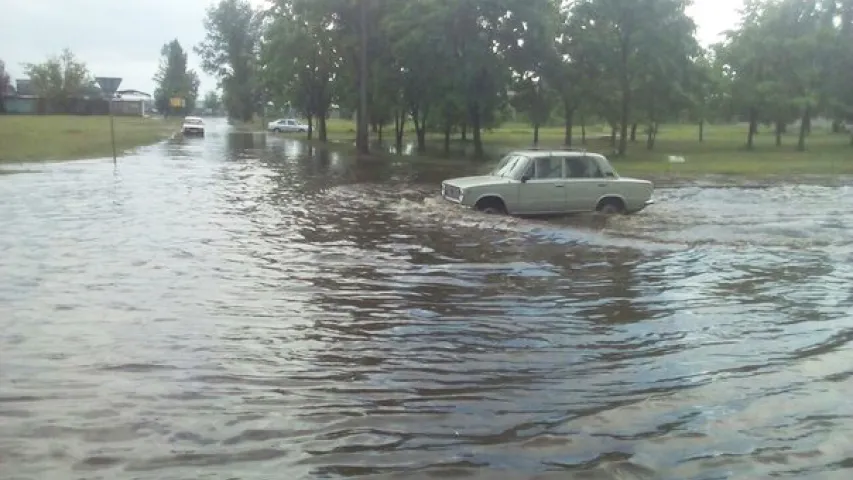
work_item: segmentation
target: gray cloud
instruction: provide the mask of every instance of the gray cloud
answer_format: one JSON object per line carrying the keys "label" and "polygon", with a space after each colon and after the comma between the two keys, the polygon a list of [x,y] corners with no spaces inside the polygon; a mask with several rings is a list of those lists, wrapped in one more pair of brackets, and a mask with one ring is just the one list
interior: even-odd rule
{"label": "gray cloud", "polygon": [[97,75],[123,77],[122,88],[134,88],[151,93],[154,88],[152,78],[157,69],[162,45],[176,38],[189,53],[189,64],[201,75],[203,91],[215,88],[215,80],[201,73],[199,61],[192,48],[203,40],[205,34],[202,22],[207,8],[214,0],[6,0],[0,0],[0,53],[14,79],[24,77],[22,64],[42,61],[68,47]]}
{"label": "gray cloud", "polygon": [[[216,87],[215,80],[201,72],[198,56],[191,49],[204,39],[203,20],[206,8],[217,0],[0,0],[0,59],[4,59],[13,78],[23,78],[23,63],[41,61],[68,46],[86,64],[94,75],[123,77],[122,88],[133,88],[151,93],[154,87],[152,79],[158,65],[160,47],[176,37],[189,53],[190,66],[198,72],[202,81],[201,91],[207,91]],[[736,20],[735,9],[741,4],[742,0],[697,0],[691,11],[700,26],[700,37],[704,44],[711,42],[719,31],[733,27]],[[252,0],[257,4],[262,4],[264,0]]]}

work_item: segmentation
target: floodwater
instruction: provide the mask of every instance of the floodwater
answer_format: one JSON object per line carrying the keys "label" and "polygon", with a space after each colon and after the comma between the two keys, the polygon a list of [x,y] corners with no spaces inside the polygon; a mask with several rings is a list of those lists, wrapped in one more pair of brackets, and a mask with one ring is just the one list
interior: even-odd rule
{"label": "floodwater", "polygon": [[657,190],[659,204],[633,217],[527,220],[487,217],[442,203],[435,194],[440,178],[469,172],[402,162],[392,165],[363,164],[280,137],[230,133],[226,124],[213,124],[206,139],[177,139],[121,159],[24,166],[27,172],[0,177],[0,479],[253,479],[352,478],[603,479],[850,478],[853,459],[853,189],[847,181],[750,187],[685,186]]}

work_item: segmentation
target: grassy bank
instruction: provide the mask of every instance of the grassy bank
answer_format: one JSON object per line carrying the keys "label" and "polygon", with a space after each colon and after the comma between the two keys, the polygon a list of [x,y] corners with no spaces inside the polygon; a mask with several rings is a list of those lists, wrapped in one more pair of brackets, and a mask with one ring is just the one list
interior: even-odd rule
{"label": "grassy bank", "polygon": [[[756,137],[754,150],[748,151],[744,148],[746,141],[746,125],[710,125],[705,127],[703,142],[699,142],[698,125],[662,125],[654,149],[647,149],[644,135],[638,130],[637,142],[630,142],[627,158],[613,159],[613,163],[623,175],[676,175],[727,174],[752,176],[775,175],[802,175],[806,174],[829,175],[853,174],[853,151],[849,134],[835,134],[816,128],[807,138],[806,152],[796,152],[797,136],[795,131],[783,136],[781,148],[775,145],[775,136],[771,129],[763,128]],[[493,130],[483,132],[483,143],[490,157],[496,157],[512,149],[532,146],[533,130],[529,125],[509,123]],[[340,148],[352,148],[356,127],[352,121],[333,119],[328,122],[329,139]],[[591,151],[607,154],[613,150],[610,144],[608,127],[598,125],[587,127],[587,143],[583,146]],[[559,148],[563,143],[564,133],[562,127],[548,127],[540,129],[540,148]],[[426,157],[438,160],[443,157],[443,137],[439,135],[428,135]],[[455,133],[451,150],[451,160],[469,156],[473,149],[470,142],[462,142]],[[384,143],[393,144],[393,127],[384,131]],[[581,129],[577,126],[574,130],[576,147],[580,146]],[[415,134],[407,130],[405,143],[415,142]],[[669,157],[684,157],[684,163],[670,163]],[[304,134],[287,134],[302,139]]]}
{"label": "grassy bank", "polygon": [[[0,117],[0,163],[58,160],[69,160],[112,156],[109,116],[70,116],[62,115],[28,116],[9,115]],[[178,127],[177,120],[165,121],[161,119],[134,117],[114,117],[116,146],[118,154],[129,149],[154,143],[171,135]]]}

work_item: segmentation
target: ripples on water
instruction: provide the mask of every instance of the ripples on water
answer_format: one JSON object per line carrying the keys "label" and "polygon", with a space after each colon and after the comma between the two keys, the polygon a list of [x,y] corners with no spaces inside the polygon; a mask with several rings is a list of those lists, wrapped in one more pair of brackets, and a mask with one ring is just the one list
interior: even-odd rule
{"label": "ripples on water", "polygon": [[850,319],[853,312],[850,187],[778,186],[762,189],[682,188],[659,190],[660,204],[637,216],[610,220],[588,217],[549,221],[490,218],[448,207],[432,195],[441,176],[457,173],[408,165],[357,167],[345,159],[277,138],[229,136],[223,129],[203,140],[179,141],[145,150],[114,167],[101,161],[46,165],[39,172],[1,177],[0,290],[0,469],[3,478],[332,478],[349,476],[506,478],[762,478],[773,474],[804,478],[847,478],[843,468],[853,465]]}

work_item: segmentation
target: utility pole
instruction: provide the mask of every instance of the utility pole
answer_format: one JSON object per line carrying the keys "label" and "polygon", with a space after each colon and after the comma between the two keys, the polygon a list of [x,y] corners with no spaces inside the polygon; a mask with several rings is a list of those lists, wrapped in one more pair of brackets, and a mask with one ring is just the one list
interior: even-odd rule
{"label": "utility pole", "polygon": [[369,132],[368,125],[369,121],[368,108],[368,82],[369,78],[368,73],[368,51],[367,19],[366,4],[367,0],[358,0],[360,12],[360,31],[361,40],[359,78],[359,108],[357,124],[357,134],[356,145],[358,153],[364,155],[369,154]]}

